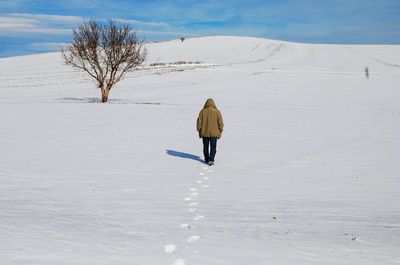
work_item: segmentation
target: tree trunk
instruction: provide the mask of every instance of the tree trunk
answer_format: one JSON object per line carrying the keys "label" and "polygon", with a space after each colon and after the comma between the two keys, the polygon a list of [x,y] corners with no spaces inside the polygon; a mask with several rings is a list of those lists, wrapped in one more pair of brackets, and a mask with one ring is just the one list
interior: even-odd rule
{"label": "tree trunk", "polygon": [[104,103],[108,102],[108,99],[110,90],[108,90],[104,89],[103,91],[102,89],[102,103]]}

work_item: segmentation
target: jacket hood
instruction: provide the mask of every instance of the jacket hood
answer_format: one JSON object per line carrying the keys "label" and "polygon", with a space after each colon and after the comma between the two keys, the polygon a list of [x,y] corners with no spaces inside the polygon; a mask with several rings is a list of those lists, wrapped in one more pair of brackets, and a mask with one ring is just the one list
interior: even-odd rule
{"label": "jacket hood", "polygon": [[216,106],[214,100],[211,98],[209,98],[205,103],[204,108],[206,108],[211,107],[216,108]]}

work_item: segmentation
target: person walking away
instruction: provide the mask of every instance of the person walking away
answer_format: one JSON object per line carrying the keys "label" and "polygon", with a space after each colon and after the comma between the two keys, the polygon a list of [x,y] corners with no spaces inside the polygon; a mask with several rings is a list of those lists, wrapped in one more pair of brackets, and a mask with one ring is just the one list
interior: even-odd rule
{"label": "person walking away", "polygon": [[215,158],[217,145],[217,140],[221,137],[224,125],[222,116],[220,112],[217,108],[213,99],[209,98],[205,103],[203,109],[201,110],[197,119],[197,130],[201,139],[202,137],[203,145],[203,151],[205,163],[211,166],[214,165]]}

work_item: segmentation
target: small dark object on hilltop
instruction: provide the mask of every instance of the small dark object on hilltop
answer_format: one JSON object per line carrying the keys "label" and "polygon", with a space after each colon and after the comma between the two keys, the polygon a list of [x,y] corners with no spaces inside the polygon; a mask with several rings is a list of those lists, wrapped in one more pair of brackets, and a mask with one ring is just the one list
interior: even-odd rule
{"label": "small dark object on hilltop", "polygon": [[369,77],[369,68],[367,67],[365,67],[365,75],[368,80]]}

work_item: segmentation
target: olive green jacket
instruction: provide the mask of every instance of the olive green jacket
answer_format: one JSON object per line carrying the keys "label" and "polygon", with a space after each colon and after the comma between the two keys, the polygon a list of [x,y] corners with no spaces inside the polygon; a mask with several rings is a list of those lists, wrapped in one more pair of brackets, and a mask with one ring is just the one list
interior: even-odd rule
{"label": "olive green jacket", "polygon": [[220,138],[223,130],[224,125],[222,116],[220,112],[216,107],[215,103],[213,99],[208,99],[205,104],[203,109],[200,112],[197,121],[197,129],[200,138],[207,137],[215,137]]}

